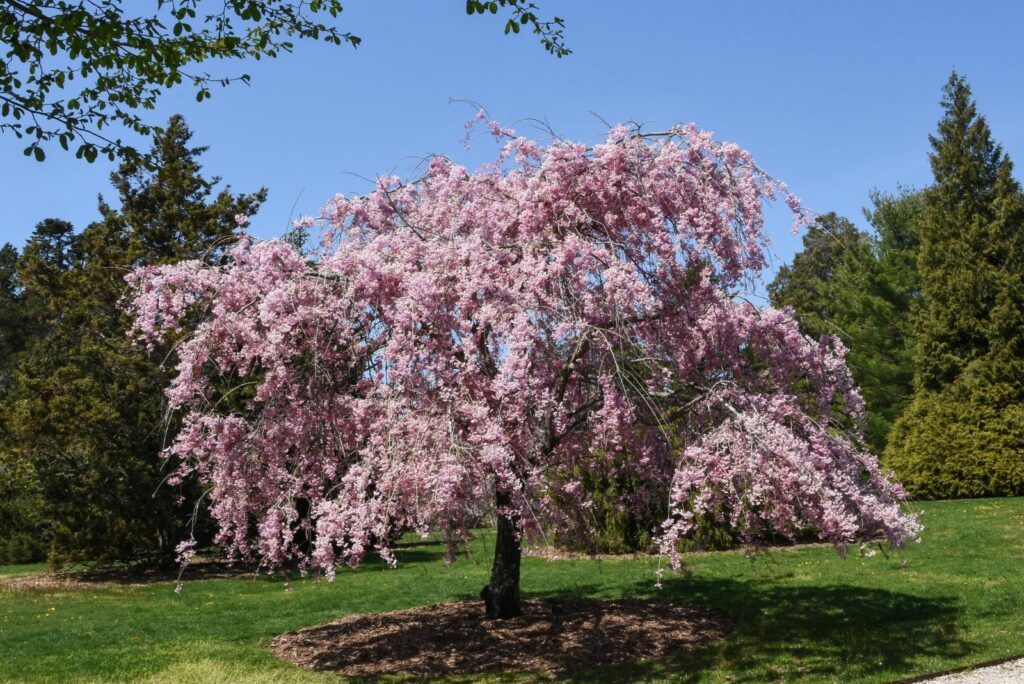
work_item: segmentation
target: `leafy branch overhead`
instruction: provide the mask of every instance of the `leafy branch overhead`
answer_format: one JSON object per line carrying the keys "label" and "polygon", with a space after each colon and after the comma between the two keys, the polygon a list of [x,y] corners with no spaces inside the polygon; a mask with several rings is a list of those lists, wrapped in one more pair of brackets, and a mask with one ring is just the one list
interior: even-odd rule
{"label": "leafy branch overhead", "polygon": [[[197,102],[212,97],[212,88],[251,80],[246,72],[232,75],[212,73],[207,67],[212,61],[274,58],[293,49],[296,38],[357,47],[362,39],[331,24],[344,9],[338,0],[311,0],[296,2],[277,0],[156,0],[151,12],[139,14],[138,4],[115,0],[0,0],[0,131],[26,139],[25,154],[43,161],[48,144],[55,143],[92,163],[98,156],[134,158],[140,154],[118,136],[117,130],[148,136],[159,130],[144,115],[167,89],[184,85],[193,88]],[[563,20],[545,21],[538,17],[535,4],[518,0],[467,3],[468,13],[498,13],[500,8],[512,13],[504,32],[520,33],[520,26],[530,26],[548,51],[559,57],[569,53],[563,42]]]}
{"label": "leafy branch overhead", "polygon": [[489,13],[497,14],[500,8],[509,8],[513,14],[506,22],[504,29],[505,34],[520,33],[522,26],[530,26],[535,34],[539,35],[542,44],[548,52],[559,58],[572,54],[571,50],[567,48],[563,40],[564,20],[556,16],[550,21],[542,21],[535,12],[539,8],[533,3],[516,0],[499,0],[486,2],[479,0],[466,0],[466,11],[468,15]]}

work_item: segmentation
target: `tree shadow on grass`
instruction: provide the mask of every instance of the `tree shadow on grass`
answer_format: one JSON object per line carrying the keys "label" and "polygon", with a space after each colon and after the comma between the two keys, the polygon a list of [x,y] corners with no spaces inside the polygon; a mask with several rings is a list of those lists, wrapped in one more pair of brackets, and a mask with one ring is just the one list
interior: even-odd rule
{"label": "tree shadow on grass", "polygon": [[731,682],[752,682],[797,679],[851,681],[884,673],[894,678],[918,674],[920,659],[929,657],[960,658],[972,652],[972,644],[964,638],[959,623],[962,610],[956,597],[925,597],[879,589],[845,585],[824,586],[778,586],[756,578],[746,579],[666,579],[661,591],[641,582],[628,595],[699,605],[731,620],[734,631],[725,639],[657,661],[617,665],[573,674],[576,681],[617,681],[666,678],[683,682],[696,682],[710,670],[727,670]]}
{"label": "tree shadow on grass", "polygon": [[[75,567],[60,572],[46,571],[0,576],[0,588],[23,590],[62,591],[78,589],[93,589],[113,586],[132,587],[163,583],[242,579],[278,583],[292,582],[308,577],[315,579],[322,575],[317,569],[304,575],[294,563],[275,568],[262,567],[256,564],[229,560],[217,556],[195,560],[182,569],[179,565],[154,567],[138,566]],[[419,545],[408,545],[394,550],[402,565],[437,563],[443,559],[446,547],[427,542]],[[380,570],[390,567],[376,552],[371,552],[361,565],[363,570]]]}

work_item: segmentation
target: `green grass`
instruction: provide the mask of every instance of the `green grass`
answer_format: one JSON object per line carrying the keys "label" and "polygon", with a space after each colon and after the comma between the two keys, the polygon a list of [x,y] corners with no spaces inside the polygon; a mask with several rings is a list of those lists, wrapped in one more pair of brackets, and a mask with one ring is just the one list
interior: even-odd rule
{"label": "green grass", "polygon": [[38,563],[36,564],[8,565],[0,565],[0,577],[9,577],[28,574],[44,571],[48,568],[45,563]]}
{"label": "green grass", "polygon": [[[527,596],[653,597],[700,604],[733,620],[736,631],[727,639],[667,660],[580,673],[579,680],[651,679],[690,682],[756,682],[778,680],[884,682],[1024,653],[1024,498],[920,504],[925,531],[922,544],[889,556],[839,558],[827,548],[782,550],[752,564],[743,554],[726,552],[691,558],[692,579],[666,577],[662,590],[654,587],[654,562],[646,560],[562,561],[525,560],[522,585]],[[355,571],[342,571],[333,584],[294,579],[288,592],[282,579],[266,578],[188,582],[180,596],[173,593],[173,584],[56,591],[0,588],[0,681],[302,682],[339,681],[337,676],[312,674],[279,661],[264,649],[273,635],[356,612],[383,611],[476,596],[488,573],[487,534],[473,545],[470,556],[445,567],[440,547],[428,546],[403,552],[395,571],[372,562]],[[0,568],[0,575],[40,570],[38,566]]]}

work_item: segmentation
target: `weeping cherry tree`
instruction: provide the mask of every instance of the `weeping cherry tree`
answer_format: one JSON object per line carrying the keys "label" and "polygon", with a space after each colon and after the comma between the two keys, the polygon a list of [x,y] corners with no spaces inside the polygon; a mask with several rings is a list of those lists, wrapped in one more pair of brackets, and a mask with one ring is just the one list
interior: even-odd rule
{"label": "weeping cherry tree", "polygon": [[[543,145],[488,121],[499,147],[497,159],[475,171],[435,156],[417,181],[382,178],[367,196],[336,196],[321,213],[319,247],[305,256],[286,241],[239,241],[218,266],[192,262],[139,269],[130,277],[136,336],[149,344],[175,336],[185,320],[195,331],[177,344],[177,373],[167,395],[184,424],[165,454],[176,463],[176,478],[198,477],[208,484],[219,542],[232,557],[323,569],[330,579],[339,563],[357,565],[371,548],[394,564],[389,544],[396,530],[442,531],[454,552],[482,514],[496,515],[497,537],[491,580],[482,593],[488,617],[505,618],[519,614],[520,560],[524,541],[548,532],[588,533],[586,476],[613,473],[638,483],[618,503],[628,509],[661,495],[668,503],[664,523],[654,532],[660,551],[679,569],[679,544],[705,519],[729,526],[750,546],[811,531],[843,552],[851,544],[877,542],[897,547],[918,535],[919,523],[900,508],[905,492],[883,473],[863,443],[864,407],[837,339],[804,337],[790,312],[756,307],[742,297],[765,264],[762,204],[782,198],[800,224],[808,217],[795,197],[756,167],[748,153],[690,125],[653,135],[619,125],[596,147],[558,139]],[[179,547],[185,560],[193,551],[188,540]]]}

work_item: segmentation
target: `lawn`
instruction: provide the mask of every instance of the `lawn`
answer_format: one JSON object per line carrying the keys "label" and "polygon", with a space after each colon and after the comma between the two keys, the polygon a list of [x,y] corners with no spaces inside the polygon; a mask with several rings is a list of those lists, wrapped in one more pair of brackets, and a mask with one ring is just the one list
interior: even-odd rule
{"label": "lawn", "polygon": [[[697,556],[690,559],[691,579],[666,576],[663,588],[655,588],[655,560],[525,561],[522,572],[526,596],[652,597],[700,604],[731,619],[736,629],[728,639],[663,661],[579,673],[580,680],[654,679],[687,682],[756,682],[777,680],[886,682],[1024,653],[1024,498],[919,503],[925,530],[922,544],[888,556],[838,558],[832,550],[821,548],[783,549],[753,563],[741,553],[725,552]],[[276,634],[358,612],[383,611],[476,596],[488,577],[490,535],[482,534],[467,556],[445,567],[441,547],[429,545],[402,551],[397,570],[373,562],[353,571],[341,571],[334,583],[262,577],[189,582],[178,596],[173,584],[52,591],[0,587],[0,681],[293,682],[339,681],[337,676],[312,674],[275,659],[264,646]],[[0,566],[0,576],[41,571],[40,566]]]}

